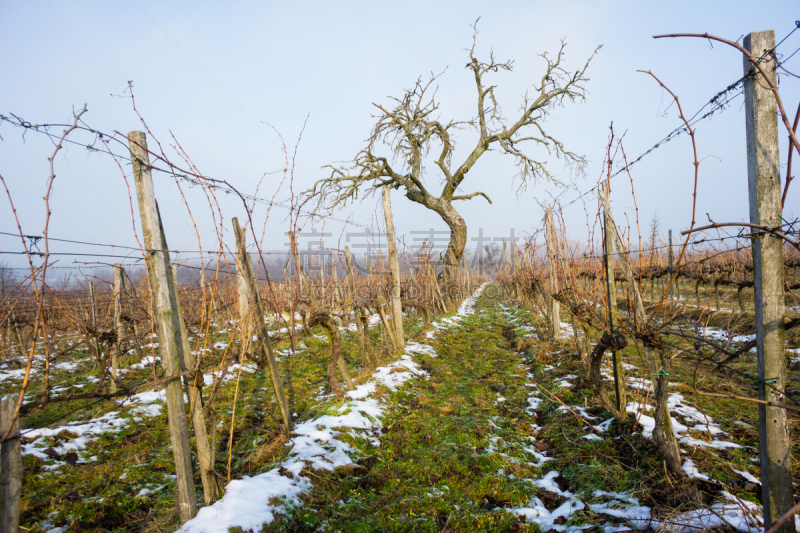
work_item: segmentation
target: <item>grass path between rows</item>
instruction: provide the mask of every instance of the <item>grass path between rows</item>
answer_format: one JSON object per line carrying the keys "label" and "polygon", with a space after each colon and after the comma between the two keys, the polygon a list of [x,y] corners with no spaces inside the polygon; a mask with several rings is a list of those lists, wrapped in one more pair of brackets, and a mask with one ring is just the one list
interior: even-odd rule
{"label": "grass path between rows", "polygon": [[[380,391],[385,408],[378,444],[354,435],[349,441],[357,450],[357,463],[331,472],[305,469],[315,488],[301,497],[303,504],[285,510],[264,531],[311,532],[423,532],[536,531],[544,533],[596,531],[607,533],[659,527],[663,520],[680,522],[697,521],[698,531],[721,519],[743,532],[751,527],[741,516],[761,512],[757,505],[759,487],[754,483],[757,431],[736,420],[753,420],[755,409],[732,408],[726,400],[703,405],[726,430],[713,433],[690,418],[700,414],[687,404],[677,403],[672,423],[685,423],[681,450],[690,476],[681,480],[667,474],[661,456],[634,419],[621,428],[597,403],[569,336],[559,342],[534,340],[545,333],[530,324],[530,312],[483,296],[476,303],[475,313],[423,340],[438,355],[414,354],[414,359],[428,375],[411,380],[394,392]],[[628,369],[629,400],[642,402],[646,393],[635,350],[620,354]],[[675,364],[673,390],[688,396],[686,381],[696,369]]]}
{"label": "grass path between rows", "polygon": [[476,306],[476,313],[468,316],[456,326],[438,333],[434,339],[426,339],[439,356],[419,355],[414,358],[429,375],[411,381],[389,396],[379,447],[363,446],[361,458],[356,466],[321,475],[319,471],[312,473],[316,489],[304,498],[304,503],[271,527],[288,531],[312,531],[324,525],[325,531],[476,531],[533,531],[532,525],[523,523],[519,517],[500,509],[525,506],[537,490],[530,480],[541,477],[533,447],[534,431],[532,415],[528,412],[529,379],[521,356],[513,351],[513,332],[497,303],[481,297]]}

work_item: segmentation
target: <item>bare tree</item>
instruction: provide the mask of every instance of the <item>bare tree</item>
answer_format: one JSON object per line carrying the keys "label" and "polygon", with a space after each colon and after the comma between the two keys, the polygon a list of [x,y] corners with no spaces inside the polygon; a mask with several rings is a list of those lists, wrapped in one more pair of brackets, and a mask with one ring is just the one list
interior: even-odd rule
{"label": "bare tree", "polygon": [[13,269],[7,263],[0,263],[0,301],[3,300],[8,292],[15,288],[17,277]]}
{"label": "bare tree", "polygon": [[[582,100],[585,96],[586,71],[593,54],[581,69],[571,73],[562,65],[566,43],[562,42],[555,60],[543,53],[546,67],[538,85],[533,85],[533,94],[524,94],[517,119],[512,121],[503,117],[495,96],[495,85],[486,85],[486,74],[512,70],[513,61],[497,62],[491,52],[488,62],[480,61],[475,54],[478,29],[474,26],[473,39],[466,67],[473,71],[477,92],[477,116],[466,120],[443,123],[439,119],[436,81],[440,75],[432,75],[426,83],[420,79],[399,98],[391,98],[391,106],[373,104],[377,110],[375,124],[364,148],[348,163],[338,166],[329,166],[332,175],[317,182],[307,194],[319,194],[321,207],[332,211],[357,198],[359,190],[365,198],[373,194],[385,185],[398,189],[402,187],[408,199],[436,212],[452,231],[449,244],[443,259],[443,279],[446,289],[453,281],[467,241],[467,228],[463,219],[452,205],[454,201],[482,196],[491,203],[490,198],[483,192],[464,193],[463,180],[482,155],[493,148],[515,157],[518,169],[518,193],[524,191],[527,185],[541,177],[561,184],[549,171],[545,159],[529,155],[528,147],[537,147],[582,171],[585,164],[584,158],[566,149],[560,141],[547,134],[542,124],[553,109],[567,101]],[[478,140],[463,162],[455,164],[452,157],[456,143],[451,134],[466,127],[478,132]],[[440,176],[441,193],[437,196],[428,191],[430,176],[427,166]],[[445,289],[448,308],[455,304]],[[391,154],[388,158],[378,153],[386,147]]]}
{"label": "bare tree", "polygon": [[657,210],[654,214],[650,224],[650,230],[649,243],[651,263],[651,268],[653,265],[653,260],[658,256],[656,248],[657,248],[659,238],[661,229],[661,222],[657,212]]}
{"label": "bare tree", "polygon": [[500,266],[501,250],[499,244],[495,242],[484,246],[483,272],[494,274]]}

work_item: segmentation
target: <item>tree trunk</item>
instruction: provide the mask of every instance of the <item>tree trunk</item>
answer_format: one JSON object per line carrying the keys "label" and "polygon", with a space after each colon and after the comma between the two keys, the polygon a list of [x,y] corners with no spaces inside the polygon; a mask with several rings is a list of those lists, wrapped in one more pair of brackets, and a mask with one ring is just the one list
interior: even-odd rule
{"label": "tree trunk", "polygon": [[458,271],[458,267],[463,257],[467,241],[467,228],[465,222],[451,206],[452,214],[441,216],[450,228],[451,232],[450,240],[443,261],[443,282],[444,302],[448,312],[455,312],[463,297],[459,288],[457,275]]}
{"label": "tree trunk", "polygon": [[627,415],[626,406],[613,402],[605,389],[601,372],[601,366],[604,354],[607,350],[620,351],[626,347],[627,341],[624,336],[604,333],[594,350],[592,352],[590,358],[590,376],[596,393],[603,407],[616,419],[618,423],[623,424],[627,421]]}
{"label": "tree trunk", "polygon": [[341,387],[337,378],[336,373],[337,366],[341,371],[343,377],[348,389],[352,390],[353,386],[352,381],[344,363],[341,351],[342,343],[338,330],[332,318],[328,313],[322,312],[315,312],[309,320],[309,326],[312,327],[319,325],[324,328],[329,339],[331,348],[331,353],[326,373],[328,383],[332,391],[337,394],[341,394]]}
{"label": "tree trunk", "polygon": [[[608,197],[601,194],[600,200],[607,217],[607,225],[611,228],[619,259],[629,286],[635,310],[634,316],[636,329],[644,348],[645,360],[649,374],[654,377],[656,410],[654,415],[655,421],[655,427],[653,433],[654,442],[662,453],[668,468],[675,476],[684,477],[685,473],[681,470],[680,453],[667,404],[668,394],[668,383],[671,360],[658,336],[657,332],[640,330],[647,321],[647,317],[637,282],[621,237],[612,217]],[[659,360],[655,359],[658,354]]]}
{"label": "tree trunk", "polygon": [[666,465],[672,473],[679,477],[684,477],[685,473],[682,469],[680,452],[668,405],[668,394],[669,376],[671,368],[671,359],[669,354],[665,353],[663,343],[654,336],[650,338],[644,338],[645,350],[653,350],[658,356],[660,365],[657,373],[653,374],[654,396],[656,406],[654,414],[655,424],[653,432],[653,440],[663,455]]}

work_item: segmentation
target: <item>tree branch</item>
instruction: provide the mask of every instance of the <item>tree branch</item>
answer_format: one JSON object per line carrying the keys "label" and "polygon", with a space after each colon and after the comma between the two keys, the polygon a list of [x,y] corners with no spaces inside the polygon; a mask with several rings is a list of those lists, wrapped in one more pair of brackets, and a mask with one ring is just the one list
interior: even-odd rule
{"label": "tree branch", "polygon": [[483,196],[491,205],[492,203],[491,199],[484,193],[482,192],[475,192],[467,195],[453,196],[451,200],[453,201],[460,200],[467,200],[471,199],[476,196]]}

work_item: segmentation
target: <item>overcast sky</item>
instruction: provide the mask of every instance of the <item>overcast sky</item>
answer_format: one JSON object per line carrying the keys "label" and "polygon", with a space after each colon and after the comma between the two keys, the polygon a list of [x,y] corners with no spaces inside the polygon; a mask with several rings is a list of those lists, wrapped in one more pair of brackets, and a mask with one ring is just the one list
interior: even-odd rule
{"label": "overcast sky", "polygon": [[[742,57],[735,49],[697,39],[651,39],[656,33],[707,32],[735,40],[752,31],[774,29],[778,41],[791,32],[800,16],[796,2],[570,1],[451,2],[447,0],[390,2],[155,2],[140,0],[126,2],[1,2],[0,12],[0,114],[13,113],[33,123],[62,123],[71,120],[72,110],[87,105],[86,123],[103,132],[143,129],[131,107],[127,83],[132,80],[138,109],[168,151],[172,132],[204,175],[226,180],[244,192],[270,199],[277,189],[285,163],[278,131],[292,152],[305,122],[305,130],[297,148],[293,190],[299,192],[330,173],[323,166],[352,158],[364,145],[374,119],[372,102],[384,104],[432,72],[447,71],[438,79],[441,120],[468,120],[476,114],[476,88],[467,63],[473,23],[480,17],[477,55],[514,60],[514,71],[491,75],[505,116],[515,118],[523,95],[542,76],[542,52],[556,53],[561,39],[566,40],[566,69],[577,69],[602,45],[590,66],[587,100],[555,109],[544,125],[545,130],[588,161],[586,173],[569,192],[540,181],[517,196],[513,159],[495,152],[486,154],[463,181],[463,194],[481,190],[492,198],[492,206],[480,197],[456,204],[472,236],[500,237],[528,232],[542,225],[542,205],[557,195],[566,203],[597,184],[611,121],[631,161],[680,124],[675,106],[654,80],[636,69],[651,70],[678,95],[685,112],[691,116],[719,91],[742,76]],[[135,246],[127,187],[113,159],[71,145],[57,157],[50,237]],[[697,124],[697,146],[701,162],[697,221],[748,219],[743,98],[739,96],[727,110]],[[643,231],[657,212],[665,229],[684,230],[691,221],[692,153],[687,135],[655,151],[631,169]],[[0,125],[0,172],[8,185],[25,234],[40,234],[45,223],[44,194],[52,145],[46,136]],[[172,177],[156,173],[155,184],[170,249],[197,250],[195,230]],[[447,229],[438,216],[393,191],[393,208],[399,237],[411,246],[419,235],[409,232]],[[205,247],[215,247],[214,221],[200,190],[185,190]],[[612,181],[612,200],[619,219],[636,224],[630,179],[623,172]],[[286,241],[287,211],[274,207],[266,224],[265,249],[281,249]],[[569,239],[586,240],[587,218],[582,201],[563,211]],[[381,215],[376,196],[334,215],[367,224]],[[780,86],[787,110],[793,114],[800,96],[800,80],[783,75]],[[244,207],[231,195],[220,195],[226,231],[233,216],[244,217]],[[53,252],[123,254],[125,250],[53,243]],[[0,199],[0,232],[16,232],[16,223],[4,193]],[[564,182],[573,180],[561,161],[534,150],[531,155],[547,161],[551,172]],[[458,163],[475,144],[475,132],[464,131],[456,138]],[[324,243],[337,248],[341,233],[360,229],[328,220],[324,229],[335,234]],[[76,261],[114,263],[120,258],[58,256],[61,267]],[[798,30],[777,50],[786,58],[800,46]],[[20,251],[19,239],[0,234],[0,251]],[[786,213],[798,215],[800,203],[796,186],[787,199]],[[440,176],[431,166],[425,178],[438,191]],[[263,205],[253,212],[260,232],[267,214]],[[589,194],[586,206],[593,224],[598,202]],[[0,261],[24,267],[21,256],[4,255]],[[800,71],[800,53],[785,64],[789,71]],[[291,195],[286,182],[275,198],[284,201]],[[94,142],[90,135],[75,134],[76,142]],[[786,136],[782,133],[781,159],[785,168]]]}

